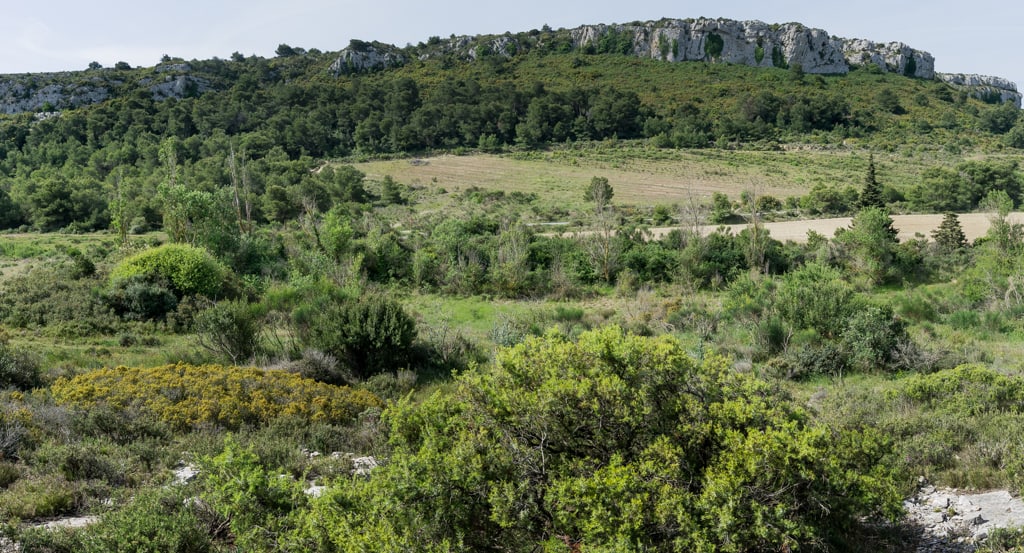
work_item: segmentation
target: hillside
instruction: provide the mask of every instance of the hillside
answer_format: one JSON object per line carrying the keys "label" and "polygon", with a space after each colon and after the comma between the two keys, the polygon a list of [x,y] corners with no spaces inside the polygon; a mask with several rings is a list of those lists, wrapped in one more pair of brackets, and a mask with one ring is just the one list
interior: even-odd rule
{"label": "hillside", "polygon": [[[116,217],[109,208],[115,196],[150,227],[160,227],[164,213],[156,191],[172,166],[191,187],[211,192],[233,182],[224,160],[236,155],[236,173],[246,166],[253,219],[263,223],[301,210],[305,173],[325,160],[447,152],[539,152],[553,145],[589,141],[640,140],[657,149],[777,150],[790,143],[911,153],[920,148],[985,157],[1006,148],[1024,148],[1024,128],[1014,104],[1017,98],[984,87],[1002,81],[962,76],[945,81],[930,77],[929,55],[909,48],[828,38],[826,33],[797,25],[669,20],[645,24],[534,31],[506,36],[435,40],[401,49],[357,41],[341,52],[327,53],[281,45],[274,59],[250,57],[190,61],[168,58],[153,68],[112,67],[70,73],[8,76],[0,81],[0,128],[0,227],[106,229]],[[760,49],[779,48],[778,63],[740,57],[761,39]],[[652,55],[681,33],[692,36],[676,56]],[[800,56],[833,58],[833,66],[815,65]],[[699,55],[714,35],[722,37],[721,45]],[[920,177],[908,174],[896,188],[905,189]]]}
{"label": "hillside", "polygon": [[935,75],[932,56],[909,46],[840,38],[801,25],[700,19],[660,21],[441,39],[401,48],[358,40],[336,53],[280,45],[276,56],[185,61],[166,57],[156,67],[94,67],[82,72],[6,76],[0,79],[0,516],[0,549],[50,553],[296,551],[558,552],[605,551],[804,552],[1021,551],[1024,541],[1010,496],[1024,491],[1024,214],[1024,129],[1015,88],[998,78]]}

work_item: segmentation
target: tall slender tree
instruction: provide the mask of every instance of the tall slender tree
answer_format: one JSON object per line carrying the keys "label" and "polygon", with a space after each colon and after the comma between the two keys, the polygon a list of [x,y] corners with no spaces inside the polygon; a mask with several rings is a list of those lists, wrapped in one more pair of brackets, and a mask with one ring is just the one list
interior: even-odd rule
{"label": "tall slender tree", "polygon": [[876,170],[872,152],[869,156],[869,161],[865,179],[865,183],[859,198],[859,208],[875,207],[884,208],[885,204],[881,184],[877,181]]}

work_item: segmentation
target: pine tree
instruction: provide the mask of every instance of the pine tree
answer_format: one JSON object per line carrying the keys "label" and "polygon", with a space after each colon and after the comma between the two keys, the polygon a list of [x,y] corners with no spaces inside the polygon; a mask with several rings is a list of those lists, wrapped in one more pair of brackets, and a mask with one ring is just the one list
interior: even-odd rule
{"label": "pine tree", "polygon": [[876,176],[876,170],[873,158],[873,154],[869,154],[869,162],[864,187],[860,195],[859,202],[859,207],[864,208],[873,207],[885,208],[885,201],[883,197],[882,188],[878,182]]}
{"label": "pine tree", "polygon": [[932,232],[932,237],[938,247],[945,252],[953,252],[964,248],[967,244],[967,240],[961,226],[957,214],[947,211],[942,222],[938,228]]}

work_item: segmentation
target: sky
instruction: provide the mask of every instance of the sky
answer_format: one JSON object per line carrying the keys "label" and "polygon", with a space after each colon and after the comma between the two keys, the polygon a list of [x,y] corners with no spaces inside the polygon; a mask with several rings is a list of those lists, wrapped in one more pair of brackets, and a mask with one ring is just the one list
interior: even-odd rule
{"label": "sky", "polygon": [[843,37],[886,42],[899,41],[934,55],[937,71],[1001,76],[1017,83],[1024,90],[1024,60],[1020,59],[1024,32],[1024,2],[1009,0],[862,1],[857,2],[736,0],[699,2],[650,0],[636,4],[628,0],[517,0],[496,2],[462,0],[429,2],[421,0],[362,1],[332,0],[183,0],[155,2],[148,0],[51,0],[42,5],[24,1],[6,3],[0,19],[0,73],[26,73],[85,69],[92,60],[108,67],[122,60],[134,66],[154,66],[164,54],[187,59],[229,58],[233,52],[272,58],[278,44],[325,51],[340,51],[352,38],[402,45],[424,41],[431,36],[490,34],[526,31],[548,25],[556,29],[596,23],[620,23],[671,18],[719,17],[775,23],[797,22]]}

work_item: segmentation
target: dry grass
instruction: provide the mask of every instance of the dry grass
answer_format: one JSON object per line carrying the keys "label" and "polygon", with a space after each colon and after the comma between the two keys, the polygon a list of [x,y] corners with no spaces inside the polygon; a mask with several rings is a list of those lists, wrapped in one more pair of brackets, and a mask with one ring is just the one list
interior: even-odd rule
{"label": "dry grass", "polygon": [[[860,148],[843,146],[793,148],[786,151],[666,150],[646,147],[638,143],[621,145],[600,143],[541,152],[503,154],[445,155],[426,158],[363,162],[354,165],[372,180],[379,180],[388,174],[400,183],[433,191],[457,192],[473,186],[491,190],[517,191],[538,194],[541,203],[572,208],[582,205],[582,190],[594,175],[607,177],[615,190],[615,204],[641,206],[678,203],[691,196],[706,198],[715,192],[723,192],[735,200],[743,190],[782,198],[806,194],[815,184],[861,187],[866,172],[868,152]],[[936,165],[951,166],[964,158],[930,150],[895,153],[874,153],[880,181],[903,190],[916,182],[925,168]]]}

